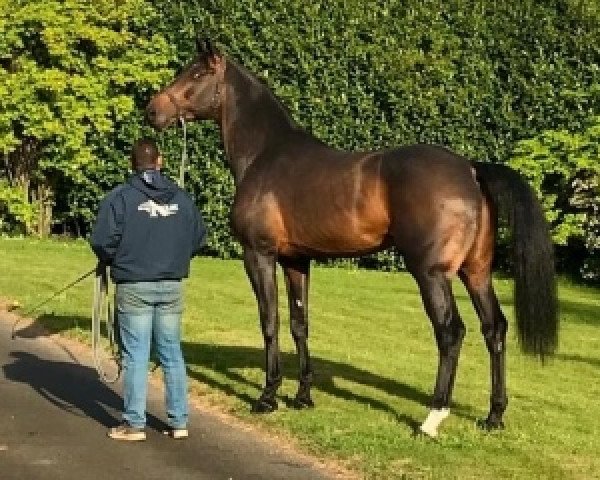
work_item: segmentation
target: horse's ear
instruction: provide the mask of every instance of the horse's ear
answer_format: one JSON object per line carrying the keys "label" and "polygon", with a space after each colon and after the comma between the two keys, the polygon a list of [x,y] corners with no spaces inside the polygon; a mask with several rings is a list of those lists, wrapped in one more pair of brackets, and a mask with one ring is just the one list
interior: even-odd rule
{"label": "horse's ear", "polygon": [[207,52],[208,48],[207,47],[207,39],[199,35],[199,36],[196,37],[196,43],[197,53],[200,54]]}
{"label": "horse's ear", "polygon": [[215,52],[214,51],[213,45],[211,40],[207,37],[205,40],[206,50],[205,50],[208,55],[209,58],[213,56]]}
{"label": "horse's ear", "polygon": [[225,61],[223,57],[219,52],[215,52],[212,56],[208,57],[208,63],[211,69],[212,69],[217,73],[219,73],[223,71],[225,67]]}
{"label": "horse's ear", "polygon": [[207,57],[209,66],[215,70],[218,70],[224,67],[224,60],[222,55],[218,48],[214,47],[210,40],[206,39],[206,44],[207,48],[206,49]]}
{"label": "horse's ear", "polygon": [[202,55],[206,55],[207,62],[209,67],[215,70],[221,70],[224,66],[224,61],[223,57],[218,49],[214,47],[210,39],[207,37],[198,36],[196,39],[196,43],[198,54]]}

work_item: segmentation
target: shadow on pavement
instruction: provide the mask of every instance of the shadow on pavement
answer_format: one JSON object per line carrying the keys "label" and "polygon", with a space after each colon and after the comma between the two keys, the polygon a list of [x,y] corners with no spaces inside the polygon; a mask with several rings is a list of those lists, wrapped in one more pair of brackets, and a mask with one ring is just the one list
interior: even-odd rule
{"label": "shadow on pavement", "polygon": [[[426,407],[430,406],[431,394],[400,381],[384,377],[346,363],[334,361],[316,356],[311,356],[315,376],[313,384],[314,388],[338,398],[367,405],[371,408],[386,412],[394,416],[398,421],[413,429],[419,425],[420,421],[397,411],[395,407],[385,402],[351,390],[335,383],[334,378],[341,378],[350,382],[374,388],[396,397],[411,401]],[[223,345],[183,342],[184,357],[188,366],[194,365],[217,372],[225,377],[224,382],[195,370],[188,369],[189,376],[194,379],[226,394],[237,398],[250,405],[255,400],[252,396],[235,388],[232,382],[253,387],[259,393],[262,386],[252,381],[236,371],[248,368],[264,369],[264,353],[262,348],[255,347]],[[90,328],[90,319],[82,317],[67,317],[46,313],[38,318],[45,325],[51,325],[53,331],[59,332],[76,325],[83,329]],[[283,374],[285,378],[294,380],[298,379],[297,358],[295,353],[282,352],[281,357]],[[468,420],[476,422],[477,418],[471,406],[453,403],[453,413]],[[34,325],[17,331],[17,337],[33,338],[49,334],[43,329]],[[283,402],[290,402],[292,398],[280,397]],[[115,408],[120,407],[119,398]],[[436,379],[432,375],[431,382]]]}
{"label": "shadow on pavement", "polygon": [[[12,362],[2,366],[5,376],[8,380],[27,384],[41,396],[59,408],[72,414],[91,418],[106,427],[111,427],[120,422],[120,413],[122,406],[121,397],[98,379],[97,372],[92,368],[75,363],[43,359],[34,354],[21,351],[10,352]],[[148,426],[159,431],[165,428],[166,424],[153,415],[148,415]]]}

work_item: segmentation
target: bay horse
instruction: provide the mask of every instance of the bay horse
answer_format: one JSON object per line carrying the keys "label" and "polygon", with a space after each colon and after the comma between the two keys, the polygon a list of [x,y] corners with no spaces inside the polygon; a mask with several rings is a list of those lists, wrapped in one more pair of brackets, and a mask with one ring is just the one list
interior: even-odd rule
{"label": "bay horse", "polygon": [[543,358],[553,353],[558,341],[558,321],[553,252],[548,227],[536,195],[520,175],[506,166],[473,162],[440,146],[414,145],[369,152],[340,151],[330,147],[302,129],[266,85],[246,69],[214,48],[209,40],[197,40],[197,54],[183,72],[151,99],[146,109],[148,121],[159,131],[181,120],[213,120],[219,126],[227,162],[236,184],[231,214],[232,230],[243,246],[243,263],[257,301],[266,355],[266,383],[251,410],[259,414],[277,409],[276,392],[282,381],[278,341],[279,321],[277,299],[276,264],[281,264],[287,288],[291,329],[299,360],[299,385],[293,404],[295,408],[313,407],[310,391],[313,377],[308,347],[308,299],[310,259],[358,256],[393,247],[403,255],[406,267],[417,282],[426,313],[430,319],[439,353],[438,371],[429,415],[419,429],[435,438],[439,424],[448,414],[464,329],[451,288],[451,278],[458,275],[466,287],[481,322],[481,329],[491,360],[491,397],[489,415],[480,424],[487,429],[503,428],[502,417],[507,405],[505,381],[505,343],[507,323],[493,288],[491,276],[499,213],[505,212],[511,226],[515,276],[514,308],[519,341],[524,352]]}

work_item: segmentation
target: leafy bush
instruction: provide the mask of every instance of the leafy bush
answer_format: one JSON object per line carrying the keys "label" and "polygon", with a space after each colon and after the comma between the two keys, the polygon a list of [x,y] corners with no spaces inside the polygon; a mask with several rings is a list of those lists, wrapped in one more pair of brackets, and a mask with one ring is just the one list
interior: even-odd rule
{"label": "leafy bush", "polygon": [[[556,245],[571,247],[563,250],[562,259],[565,268],[573,268],[586,279],[600,280],[600,117],[596,122],[581,133],[573,133],[566,131],[547,131],[532,139],[524,140],[518,143],[510,165],[523,173],[530,181],[541,197],[548,219],[553,226],[553,237]],[[585,255],[581,255],[581,247],[585,247]]]}
{"label": "leafy bush", "polygon": [[38,212],[36,205],[32,205],[27,201],[26,194],[22,188],[10,186],[5,180],[0,180],[0,232],[5,233],[12,233],[28,234],[33,231],[36,223]]}
{"label": "leafy bush", "polygon": [[[333,147],[364,150],[421,142],[443,144],[475,160],[506,162],[521,139],[538,139],[540,132],[583,132],[600,108],[600,10],[595,0],[520,0],[518,2],[410,0],[141,0],[82,2],[73,0],[0,2],[0,99],[8,108],[0,112],[0,151],[8,155],[26,135],[39,139],[42,178],[53,177],[55,209],[54,217],[64,228],[85,235],[95,214],[99,196],[124,178],[130,144],[147,131],[141,112],[153,91],[193,57],[196,32],[211,35],[225,52],[264,79],[288,107],[297,122]],[[231,237],[228,222],[234,184],[223,160],[220,138],[214,124],[195,124],[190,127],[190,167],[186,184],[202,208],[211,232],[207,248],[213,255],[239,256],[240,247]],[[574,207],[554,219],[556,240],[566,242],[561,252],[566,259],[577,249],[574,240],[565,241],[565,235],[579,225],[572,217],[582,213]],[[176,173],[181,152],[181,130],[170,130],[157,135],[170,171]],[[394,269],[402,265],[395,253],[381,254],[362,260],[364,266]],[[590,240],[582,233],[567,235],[589,244]],[[75,68],[75,79],[65,74]]]}
{"label": "leafy bush", "polygon": [[[366,150],[418,142],[443,144],[475,160],[506,162],[518,141],[548,130],[580,131],[600,106],[600,92],[592,88],[600,83],[600,41],[597,4],[592,1],[544,1],[522,0],[518,2],[477,1],[467,5],[462,1],[409,0],[405,2],[352,0],[320,2],[297,0],[273,0],[267,3],[254,0],[186,2],[161,1],[162,33],[176,48],[180,64],[188,62],[194,54],[195,31],[211,35],[229,55],[264,79],[290,110],[296,120],[319,138],[337,148]],[[220,141],[213,127],[202,126],[193,137],[196,176],[190,186],[201,196],[209,224],[220,233],[210,241],[215,253],[236,255],[236,242],[225,244],[228,209],[232,196],[232,182],[223,162]],[[363,265],[389,269],[401,267],[401,260],[391,252],[362,260]],[[168,132],[170,158],[178,157],[178,132]]]}
{"label": "leafy bush", "polygon": [[[59,216],[79,214],[77,204],[62,196],[75,190],[84,191],[89,187],[90,175],[102,179],[106,169],[111,170],[99,153],[103,146],[110,143],[120,124],[137,110],[135,94],[158,87],[172,73],[166,67],[171,53],[165,39],[148,31],[157,12],[148,3],[141,0],[122,0],[116,8],[114,1],[104,0],[89,1],[3,0],[0,4],[0,104],[0,152],[3,156],[6,180],[13,186],[18,186],[25,191],[25,201],[46,206],[54,200],[55,187],[62,195],[56,199]],[[101,192],[96,190],[96,203]]]}

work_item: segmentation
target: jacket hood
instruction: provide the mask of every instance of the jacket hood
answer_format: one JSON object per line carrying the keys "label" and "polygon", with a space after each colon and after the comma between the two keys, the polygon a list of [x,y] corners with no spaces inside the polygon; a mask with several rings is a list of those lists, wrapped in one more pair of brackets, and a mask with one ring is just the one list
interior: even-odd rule
{"label": "jacket hood", "polygon": [[160,204],[166,204],[174,197],[177,192],[178,188],[173,182],[163,175],[157,170],[146,170],[144,171],[135,173],[128,179],[128,183],[134,188],[141,192],[149,198]]}

